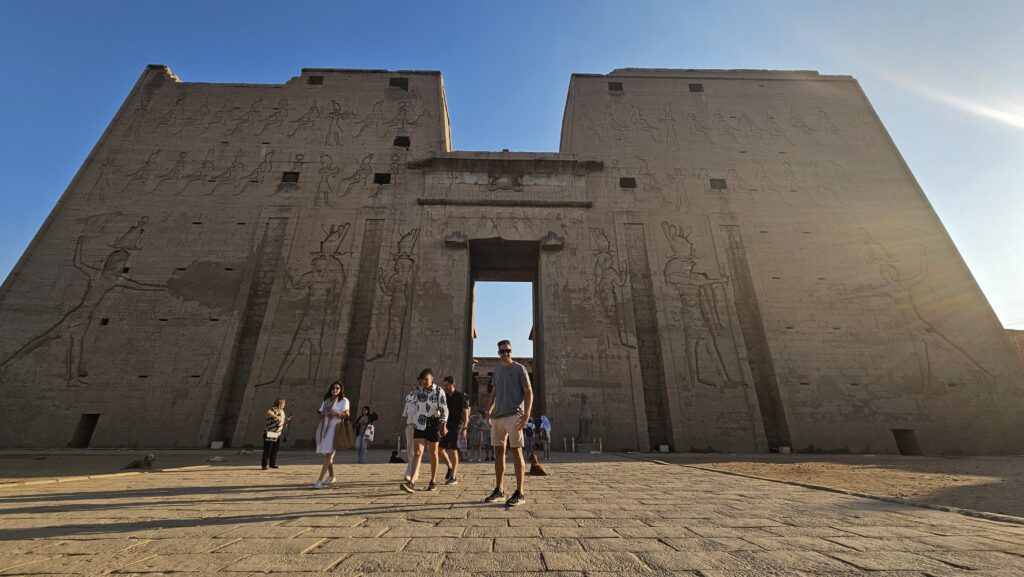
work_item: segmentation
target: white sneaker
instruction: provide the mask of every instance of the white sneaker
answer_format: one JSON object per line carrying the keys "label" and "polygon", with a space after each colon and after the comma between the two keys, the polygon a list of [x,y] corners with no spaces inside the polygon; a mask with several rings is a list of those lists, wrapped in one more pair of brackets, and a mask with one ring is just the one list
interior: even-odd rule
{"label": "white sneaker", "polygon": [[335,479],[334,475],[327,477],[327,478],[323,483],[324,486],[331,485]]}
{"label": "white sneaker", "polygon": [[313,488],[316,489],[320,489],[324,486],[323,485],[319,480],[313,484]]}

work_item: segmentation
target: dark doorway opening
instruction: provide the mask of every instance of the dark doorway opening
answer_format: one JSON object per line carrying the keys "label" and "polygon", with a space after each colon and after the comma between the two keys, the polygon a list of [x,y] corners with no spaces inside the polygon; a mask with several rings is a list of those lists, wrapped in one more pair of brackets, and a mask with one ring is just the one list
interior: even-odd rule
{"label": "dark doorway opening", "polygon": [[919,456],[923,454],[915,433],[914,429],[893,429],[892,431],[900,454],[908,456]]}
{"label": "dark doorway opening", "polygon": [[[482,342],[482,351],[494,350],[478,358],[479,364],[475,368],[472,363],[477,323],[476,295],[481,283],[494,282],[517,283],[530,283],[530,319],[532,323],[532,330],[525,341],[515,335],[498,337],[513,339],[513,359],[525,365],[530,376],[534,395],[532,418],[539,419],[546,409],[543,381],[542,367],[543,344],[539,310],[538,292],[540,241],[512,241],[499,238],[469,240],[470,257],[469,294],[466,317],[468,321],[466,349],[468,361],[463,379],[465,390],[476,408],[485,409],[490,389],[490,374],[498,361],[496,343]],[[532,356],[524,357],[521,352],[529,352],[528,341],[532,341]],[[509,315],[521,314],[521,306],[508,311]]]}
{"label": "dark doorway opening", "polygon": [[100,414],[82,414],[76,428],[72,438],[68,446],[71,448],[88,448],[93,434],[97,425]]}

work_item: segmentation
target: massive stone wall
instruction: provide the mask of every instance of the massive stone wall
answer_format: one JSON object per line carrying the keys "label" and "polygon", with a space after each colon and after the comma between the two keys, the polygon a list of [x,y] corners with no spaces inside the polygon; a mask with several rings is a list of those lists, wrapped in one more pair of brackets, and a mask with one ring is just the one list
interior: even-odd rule
{"label": "massive stone wall", "polygon": [[181,82],[160,65],[146,71],[0,292],[0,388],[14,417],[0,422],[0,445],[59,447],[84,436],[94,446],[203,446],[220,439],[234,446],[258,443],[265,409],[280,395],[295,416],[293,440],[309,443],[320,396],[331,379],[342,379],[353,402],[374,407],[385,423],[396,422],[403,392],[424,365],[469,382],[473,280],[504,278],[535,282],[536,403],[562,434],[601,437],[609,448],[752,451],[788,446],[798,450],[897,451],[893,430],[913,429],[926,453],[1020,451],[1022,364],[928,203],[854,80],[805,72],[620,70],[608,75],[572,76],[559,154],[451,152],[443,85],[438,73],[308,69],[284,85],[219,85]]}

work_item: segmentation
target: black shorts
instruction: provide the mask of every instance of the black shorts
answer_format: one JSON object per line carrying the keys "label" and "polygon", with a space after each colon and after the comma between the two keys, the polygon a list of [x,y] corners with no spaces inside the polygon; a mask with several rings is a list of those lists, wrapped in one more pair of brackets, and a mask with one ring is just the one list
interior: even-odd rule
{"label": "black shorts", "polygon": [[440,447],[443,449],[458,449],[458,442],[462,425],[450,426],[447,433],[440,441]]}
{"label": "black shorts", "polygon": [[429,424],[424,431],[414,427],[414,439],[425,439],[427,442],[434,443],[438,442],[439,438],[439,432],[437,427]]}

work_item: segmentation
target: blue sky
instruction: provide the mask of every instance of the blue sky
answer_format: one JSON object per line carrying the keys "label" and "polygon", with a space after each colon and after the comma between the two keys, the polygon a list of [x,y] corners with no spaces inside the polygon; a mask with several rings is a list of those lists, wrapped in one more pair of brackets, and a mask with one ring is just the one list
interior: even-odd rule
{"label": "blue sky", "polygon": [[[210,2],[4,0],[0,5],[0,167],[4,176],[0,189],[0,278],[6,277],[148,62],[167,64],[183,81],[281,83],[305,67],[438,69],[444,73],[455,149],[556,151],[567,85],[572,72],[604,73],[620,67],[807,69],[857,77],[1004,324],[1024,329],[1024,243],[1022,179],[1017,168],[1024,157],[1024,38],[1024,2],[923,0],[687,2],[530,1],[516,2]],[[504,306],[521,297],[503,295]]]}

